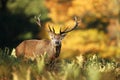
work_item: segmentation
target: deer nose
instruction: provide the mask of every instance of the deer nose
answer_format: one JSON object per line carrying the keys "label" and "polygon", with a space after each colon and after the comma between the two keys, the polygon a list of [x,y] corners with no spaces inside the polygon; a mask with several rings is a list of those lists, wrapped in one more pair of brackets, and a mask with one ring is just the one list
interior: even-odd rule
{"label": "deer nose", "polygon": [[59,44],[59,41],[56,41],[55,44]]}

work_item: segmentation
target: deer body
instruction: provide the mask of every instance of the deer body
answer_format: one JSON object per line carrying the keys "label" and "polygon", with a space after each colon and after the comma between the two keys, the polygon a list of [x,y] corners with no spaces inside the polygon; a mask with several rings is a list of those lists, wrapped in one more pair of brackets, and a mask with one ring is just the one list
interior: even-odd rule
{"label": "deer body", "polygon": [[[50,39],[51,40],[44,40],[46,39],[38,40],[26,40],[19,44],[16,48],[16,55],[17,57],[22,56],[28,58],[32,58],[32,59],[37,57],[38,56],[42,55],[42,54],[46,53],[48,60],[51,59],[53,59],[59,57],[59,56],[61,49],[61,42],[64,37],[65,37],[66,33],[67,33],[75,29],[78,24],[76,19],[75,18],[76,23],[74,27],[72,28],[73,29],[67,30],[67,28],[62,32],[60,28],[60,33],[58,34],[56,34],[54,28],[51,29],[49,25],[49,29],[50,31],[48,32]],[[40,25],[40,21],[38,17],[38,19],[37,24]]]}
{"label": "deer body", "polygon": [[48,58],[52,58],[52,57],[57,55],[55,55],[56,53],[56,49],[58,46],[57,47],[53,45],[51,41],[49,40],[27,40],[23,41],[20,45],[17,46],[16,51],[16,56],[18,57],[23,55],[24,57],[31,58],[35,58],[35,57],[40,55],[44,53],[45,53],[50,57]]}

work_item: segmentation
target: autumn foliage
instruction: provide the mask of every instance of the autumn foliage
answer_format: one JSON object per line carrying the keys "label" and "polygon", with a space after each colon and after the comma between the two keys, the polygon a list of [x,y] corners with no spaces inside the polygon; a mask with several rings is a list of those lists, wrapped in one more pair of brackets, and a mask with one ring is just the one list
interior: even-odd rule
{"label": "autumn foliage", "polygon": [[119,1],[117,0],[111,0],[113,1],[109,0],[45,0],[45,4],[48,9],[51,12],[47,15],[53,20],[51,21],[57,22],[64,21],[68,19],[70,19],[70,17],[77,16],[84,17],[88,15],[90,15],[94,16],[98,18],[100,18],[104,16],[113,17],[117,17],[119,12]]}
{"label": "autumn foliage", "polygon": [[[82,19],[82,22],[79,27],[82,28],[87,28],[87,29],[91,28],[93,29],[88,30],[78,30],[74,31],[71,33],[69,33],[63,42],[63,48],[62,52],[65,53],[72,53],[67,55],[66,54],[60,55],[63,56],[72,56],[80,54],[89,53],[100,53],[103,57],[114,56],[118,55],[120,51],[119,52],[118,45],[119,41],[118,37],[119,35],[120,37],[120,30],[117,28],[120,27],[118,22],[119,10],[119,5],[120,1],[118,0],[45,0],[45,4],[48,9],[49,12],[48,15],[51,19],[53,23],[54,26],[56,26],[55,24],[61,23],[65,24],[65,23],[70,26],[74,24],[71,21],[69,24],[69,20],[70,22],[74,16],[77,16]],[[114,26],[114,30],[113,28],[109,28],[110,26]],[[67,27],[68,26],[64,25],[63,27]],[[114,33],[116,35],[110,35]],[[116,33],[116,29],[117,31],[119,33]],[[107,34],[105,33],[107,30]],[[94,30],[93,28],[97,28],[95,29]],[[57,26],[58,28],[60,27],[58,26]],[[114,21],[114,25],[113,23]],[[116,36],[117,34],[118,36]],[[73,53],[75,54],[72,54]]]}

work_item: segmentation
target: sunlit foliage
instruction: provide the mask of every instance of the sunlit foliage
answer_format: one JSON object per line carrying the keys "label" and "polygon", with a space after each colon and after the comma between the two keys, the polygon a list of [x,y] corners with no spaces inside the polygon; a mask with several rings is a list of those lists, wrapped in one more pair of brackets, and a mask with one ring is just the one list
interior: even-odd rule
{"label": "sunlit foliage", "polygon": [[11,54],[13,55],[8,55],[9,51],[8,47],[7,49],[6,47],[5,50],[0,50],[0,80],[35,80],[102,80],[119,80],[119,78],[120,70],[119,72],[120,67],[116,60],[112,59],[106,59],[102,58],[95,54],[92,54],[84,56],[80,55],[75,58],[76,59],[71,60],[67,59],[63,59],[61,60],[55,61],[55,64],[51,64],[47,65],[45,64],[44,59],[45,55],[41,55],[41,56],[36,58],[36,60],[27,60],[23,58],[15,58],[14,54],[14,50]]}
{"label": "sunlit foliage", "polygon": [[120,1],[118,0],[105,0],[107,1],[103,0],[83,0],[85,1],[81,0],[44,0],[46,1],[46,5],[50,12],[49,15],[50,19],[51,17],[53,21],[56,22],[64,21],[70,18],[71,17],[75,16],[73,15],[79,16],[84,18],[85,16],[90,15],[94,17],[94,16],[98,18],[105,17],[103,16],[111,17],[109,16],[114,17],[116,16],[117,17],[119,13],[119,5]]}
{"label": "sunlit foliage", "polygon": [[[72,20],[74,16],[78,16],[82,21],[78,27],[78,29],[68,34],[64,40],[63,43],[61,57],[67,57],[74,56],[80,54],[85,54],[90,52],[91,53],[95,52],[100,54],[101,56],[106,57],[114,56],[119,57],[120,55],[119,45],[120,39],[120,28],[119,30],[120,25],[118,19],[120,11],[119,6],[120,1],[118,0],[96,0],[56,0],[45,0],[45,4],[49,11],[48,16],[52,19],[53,23],[52,27],[57,27],[56,29],[58,33],[60,27],[66,28],[64,27],[71,27],[75,24],[74,23],[70,21]],[[63,54],[67,52],[69,52],[69,54]],[[57,23],[60,26],[56,26]],[[61,25],[61,23],[64,24],[66,25]],[[78,30],[81,29],[83,30]],[[86,28],[88,29],[85,29]]]}

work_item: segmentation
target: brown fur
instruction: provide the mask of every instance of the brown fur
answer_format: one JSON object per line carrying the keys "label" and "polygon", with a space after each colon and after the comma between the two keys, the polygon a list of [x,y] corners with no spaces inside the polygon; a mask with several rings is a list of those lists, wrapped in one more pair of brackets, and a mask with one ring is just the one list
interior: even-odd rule
{"label": "brown fur", "polygon": [[18,57],[23,56],[27,58],[35,58],[36,56],[40,56],[41,54],[46,53],[49,59],[50,58],[55,57],[56,51],[56,47],[54,47],[50,40],[26,40],[24,41],[16,47],[16,56]]}

